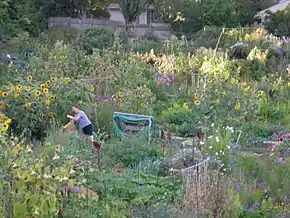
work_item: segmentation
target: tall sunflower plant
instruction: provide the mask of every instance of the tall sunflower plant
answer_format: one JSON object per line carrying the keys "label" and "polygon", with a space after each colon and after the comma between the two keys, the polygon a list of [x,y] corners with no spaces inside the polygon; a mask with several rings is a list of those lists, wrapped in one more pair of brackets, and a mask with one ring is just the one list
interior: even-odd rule
{"label": "tall sunflower plant", "polygon": [[65,89],[69,89],[70,82],[71,82],[69,78],[60,78],[52,77],[48,80],[44,81],[40,81],[34,80],[32,76],[30,76],[25,80],[17,81],[12,83],[8,83],[0,87],[1,123],[2,121],[1,127],[2,133],[10,130],[16,133],[21,133],[30,136],[34,134],[43,134],[49,124],[53,123],[57,109],[58,103]]}

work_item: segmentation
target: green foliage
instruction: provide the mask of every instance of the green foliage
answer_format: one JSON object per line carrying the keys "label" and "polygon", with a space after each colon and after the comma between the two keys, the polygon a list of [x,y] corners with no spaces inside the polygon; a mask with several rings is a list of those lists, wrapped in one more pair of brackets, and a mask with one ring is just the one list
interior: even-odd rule
{"label": "green foliage", "polygon": [[84,31],[79,38],[79,43],[83,49],[87,51],[88,53],[92,53],[94,49],[98,49],[100,50],[111,47],[113,45],[114,39],[114,34],[109,32],[106,30],[105,29],[92,27],[93,28],[89,28]]}
{"label": "green foliage", "polygon": [[193,33],[201,29],[206,26],[214,26],[229,27],[233,27],[238,25],[238,18],[235,5],[232,0],[222,1],[217,1],[207,0],[199,2],[197,1],[184,0],[183,2],[172,0],[168,6],[168,2],[164,5],[159,6],[162,13],[162,17],[165,22],[169,23],[172,29],[178,34],[183,34],[187,35],[191,38]]}
{"label": "green foliage", "polygon": [[133,22],[137,20],[138,16],[150,6],[150,0],[119,0],[118,3],[120,7],[125,20],[125,25],[131,24]]}
{"label": "green foliage", "polygon": [[290,7],[289,5],[286,9],[273,13],[269,11],[267,12],[264,25],[265,25],[265,29],[271,33],[277,36],[290,36],[290,25],[289,21],[290,17]]}
{"label": "green foliage", "polygon": [[[74,177],[69,174],[70,168],[74,163],[73,159],[68,160],[64,165],[59,159],[59,152],[54,146],[46,145],[48,150],[46,152],[36,153],[32,150],[31,146],[20,145],[15,138],[10,140],[2,135],[1,136],[1,149],[3,153],[0,164],[2,178],[7,181],[2,180],[0,185],[2,196],[2,200],[0,201],[1,217],[23,217],[31,216],[52,217],[60,209],[61,191],[64,186],[68,185],[71,187],[74,183]],[[54,158],[53,156],[53,152],[56,152]]]}

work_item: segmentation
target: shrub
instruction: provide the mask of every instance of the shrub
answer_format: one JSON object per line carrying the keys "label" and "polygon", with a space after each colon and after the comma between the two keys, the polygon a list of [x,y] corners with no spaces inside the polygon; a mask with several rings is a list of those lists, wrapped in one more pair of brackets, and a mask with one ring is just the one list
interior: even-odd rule
{"label": "shrub", "polygon": [[105,29],[92,27],[87,29],[80,35],[79,42],[80,46],[84,49],[89,53],[92,53],[94,49],[98,49],[100,50],[111,47],[113,45],[114,41],[114,34],[106,30]]}

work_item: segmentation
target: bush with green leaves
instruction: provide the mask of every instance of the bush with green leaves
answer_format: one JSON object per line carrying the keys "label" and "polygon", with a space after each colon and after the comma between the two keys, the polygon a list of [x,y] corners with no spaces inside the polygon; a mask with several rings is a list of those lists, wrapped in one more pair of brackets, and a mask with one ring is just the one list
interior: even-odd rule
{"label": "bush with green leaves", "polygon": [[78,44],[79,43],[81,47],[89,53],[92,53],[94,49],[102,50],[106,48],[112,47],[114,42],[114,34],[102,28],[99,28],[93,27],[87,29],[80,35]]}

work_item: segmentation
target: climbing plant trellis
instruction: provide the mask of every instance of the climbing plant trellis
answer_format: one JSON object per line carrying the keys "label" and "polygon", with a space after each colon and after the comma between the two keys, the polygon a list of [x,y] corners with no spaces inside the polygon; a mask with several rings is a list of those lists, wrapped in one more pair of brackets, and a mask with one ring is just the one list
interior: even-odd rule
{"label": "climbing plant trellis", "polygon": [[204,198],[208,195],[209,191],[207,190],[209,189],[208,184],[210,182],[210,178],[208,170],[208,167],[210,159],[209,157],[194,165],[187,168],[177,169],[173,169],[172,167],[169,171],[173,173],[178,172],[182,174],[184,183],[183,184],[185,190],[184,199],[184,203],[186,202],[185,199],[191,199],[191,202],[186,203],[190,203],[190,207],[196,212],[199,214],[202,207],[201,202],[200,200]]}

